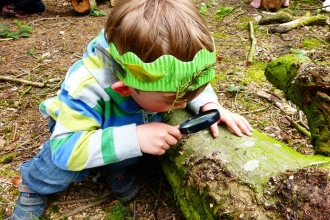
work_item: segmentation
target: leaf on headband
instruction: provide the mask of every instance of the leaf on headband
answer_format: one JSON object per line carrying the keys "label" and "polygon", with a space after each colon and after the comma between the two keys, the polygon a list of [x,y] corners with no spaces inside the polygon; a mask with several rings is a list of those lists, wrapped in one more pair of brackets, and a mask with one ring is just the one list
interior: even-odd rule
{"label": "leaf on headband", "polygon": [[143,82],[153,82],[157,81],[166,75],[166,73],[159,75],[152,74],[150,73],[141,66],[136,64],[126,64],[121,61],[118,59],[132,74],[133,75],[138,79]]}

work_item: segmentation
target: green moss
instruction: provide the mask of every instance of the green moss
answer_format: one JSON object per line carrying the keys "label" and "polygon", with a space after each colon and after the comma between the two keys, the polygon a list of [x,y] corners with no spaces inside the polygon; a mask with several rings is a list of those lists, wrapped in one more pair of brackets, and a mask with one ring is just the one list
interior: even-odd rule
{"label": "green moss", "polygon": [[12,126],[8,126],[1,130],[2,133],[6,134],[10,134],[12,131]]}
{"label": "green moss", "polygon": [[249,28],[248,23],[241,23],[237,25],[237,28],[240,30],[244,30],[244,29],[248,30]]}
{"label": "green moss", "polygon": [[320,3],[319,2],[318,0],[300,0],[299,3],[306,5],[314,6]]}
{"label": "green moss", "polygon": [[265,82],[266,80],[266,79],[264,75],[264,71],[266,67],[267,63],[266,62],[256,61],[257,62],[253,62],[251,66],[249,66],[245,73],[245,76],[243,81],[241,82],[246,85],[252,82],[261,83]]}
{"label": "green moss", "polygon": [[2,176],[6,176],[4,177],[8,178],[19,175],[18,171],[17,171],[10,166],[9,164],[5,164],[4,166],[3,164],[0,170],[0,175]]}
{"label": "green moss", "polygon": [[8,154],[4,156],[0,159],[0,163],[3,164],[10,163],[15,156],[14,154]]}
{"label": "green moss", "polygon": [[305,49],[312,49],[316,47],[322,46],[323,44],[323,42],[317,39],[313,38],[308,38],[310,39],[306,39],[302,41],[302,45],[303,45]]}
{"label": "green moss", "polygon": [[248,23],[250,21],[254,21],[254,18],[250,16],[242,16],[241,18],[240,16],[238,20],[242,23],[245,23],[243,22]]}
{"label": "green moss", "polygon": [[0,102],[0,106],[12,107],[10,108],[15,107],[14,104],[15,104],[14,100],[8,99],[1,99]]}
{"label": "green moss", "polygon": [[215,32],[217,33],[212,33],[213,38],[216,39],[229,39],[230,37],[230,36],[220,32]]}
{"label": "green moss", "polygon": [[287,83],[292,81],[296,75],[296,68],[294,67],[295,63],[299,62],[300,59],[299,56],[289,54],[280,57],[274,60],[267,64],[265,71],[265,77],[266,75],[268,81],[272,83],[275,87],[285,92],[287,88]]}

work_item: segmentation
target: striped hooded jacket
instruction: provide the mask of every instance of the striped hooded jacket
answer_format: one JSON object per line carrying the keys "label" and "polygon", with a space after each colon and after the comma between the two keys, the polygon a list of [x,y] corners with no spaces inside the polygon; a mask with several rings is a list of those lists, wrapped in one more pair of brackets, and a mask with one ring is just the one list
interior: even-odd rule
{"label": "striped hooded jacket", "polygon": [[[107,63],[106,57],[96,48],[108,48],[109,46],[104,37],[104,30],[102,30],[98,36],[90,42],[82,59],[73,64],[68,71],[64,81],[59,92],[56,96],[46,100],[40,104],[40,111],[43,117],[51,117],[56,120],[56,126],[50,138],[50,142],[52,153],[52,159],[55,164],[62,169],[69,170],[82,170],[87,168],[96,167],[124,160],[130,158],[137,157],[142,155],[139,146],[136,131],[136,126],[145,123],[153,117],[156,117],[156,113],[147,112],[140,108],[132,97],[123,97],[111,89],[111,85],[118,80],[114,74],[112,67],[104,64]],[[198,112],[200,107],[207,103],[211,102],[218,103],[217,98],[210,85],[197,97],[188,103],[188,107],[196,113]]]}

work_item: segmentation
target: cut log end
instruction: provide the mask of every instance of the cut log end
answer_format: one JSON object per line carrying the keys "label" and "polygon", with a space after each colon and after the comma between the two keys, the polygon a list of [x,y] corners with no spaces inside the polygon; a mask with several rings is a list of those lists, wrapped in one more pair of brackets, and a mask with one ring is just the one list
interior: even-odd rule
{"label": "cut log end", "polygon": [[90,2],[89,0],[72,0],[72,2],[71,2],[73,7],[76,12],[84,14],[84,13],[88,13],[89,12],[91,7]]}

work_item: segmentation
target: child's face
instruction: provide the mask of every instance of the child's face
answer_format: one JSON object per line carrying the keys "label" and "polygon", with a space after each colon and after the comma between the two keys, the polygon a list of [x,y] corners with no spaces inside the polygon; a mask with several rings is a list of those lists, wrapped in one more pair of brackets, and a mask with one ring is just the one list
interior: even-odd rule
{"label": "child's face", "polygon": [[[138,91],[132,88],[130,88],[131,92],[131,95],[134,99],[139,105],[142,108],[148,111],[155,112],[165,112],[171,110],[173,110],[179,108],[185,108],[187,104],[187,102],[181,101],[175,101],[175,93],[166,93],[154,92]],[[169,98],[166,97],[168,96]]]}

